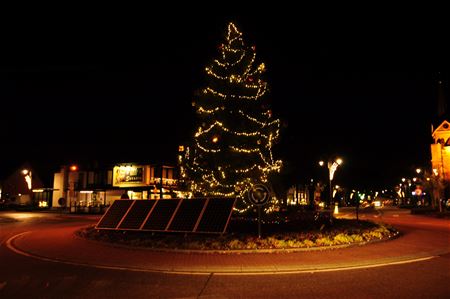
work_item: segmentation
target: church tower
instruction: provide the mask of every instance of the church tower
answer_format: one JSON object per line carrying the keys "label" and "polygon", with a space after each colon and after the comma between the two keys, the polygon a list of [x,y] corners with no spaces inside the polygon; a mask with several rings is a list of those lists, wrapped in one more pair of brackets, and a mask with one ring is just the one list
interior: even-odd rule
{"label": "church tower", "polygon": [[450,182],[450,121],[444,120],[432,133],[432,137],[434,142],[431,146],[431,161],[433,173],[440,176],[445,181]]}
{"label": "church tower", "polygon": [[446,94],[446,81],[442,78],[440,72],[437,82],[437,113],[432,126],[432,138],[433,142],[431,145],[431,166],[436,182],[441,182],[444,184],[434,184],[433,192],[436,197],[448,199],[450,196],[450,120],[448,108],[448,103]]}

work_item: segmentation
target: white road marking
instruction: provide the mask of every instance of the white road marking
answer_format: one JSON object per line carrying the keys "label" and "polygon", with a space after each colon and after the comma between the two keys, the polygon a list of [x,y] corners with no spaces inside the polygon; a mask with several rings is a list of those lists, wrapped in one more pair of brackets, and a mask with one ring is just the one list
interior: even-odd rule
{"label": "white road marking", "polygon": [[[129,271],[136,272],[159,273],[173,274],[190,275],[229,275],[227,276],[236,275],[256,275],[293,274],[308,273],[327,272],[351,270],[363,269],[411,263],[423,261],[435,258],[440,256],[429,256],[420,258],[398,261],[379,263],[366,265],[348,266],[337,268],[311,269],[286,270],[264,271],[245,271],[238,272],[234,271],[226,272],[203,271],[173,270],[162,270],[137,268],[114,266],[100,265],[62,260],[34,255],[26,252],[14,247],[13,243],[14,239],[31,232],[27,231],[13,236],[7,240],[6,245],[9,249],[20,255],[26,256],[44,261],[80,266],[103,269]],[[2,287],[0,283],[0,291]]]}

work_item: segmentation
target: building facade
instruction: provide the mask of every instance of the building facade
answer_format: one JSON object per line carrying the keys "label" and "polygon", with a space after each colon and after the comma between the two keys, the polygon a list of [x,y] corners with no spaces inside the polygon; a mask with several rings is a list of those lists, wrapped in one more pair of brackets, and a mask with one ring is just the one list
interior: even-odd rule
{"label": "building facade", "polygon": [[25,163],[8,176],[2,183],[0,189],[0,202],[4,205],[9,207],[18,209],[22,208],[26,209],[45,208],[50,208],[52,202],[51,198],[53,189],[45,187],[36,170],[32,166],[27,163]]}
{"label": "building facade", "polygon": [[434,174],[440,176],[446,183],[450,182],[450,121],[444,120],[432,133],[432,137],[434,142],[431,146],[431,161],[432,169]]}
{"label": "building facade", "polygon": [[179,196],[177,175],[175,167],[171,166],[136,163],[123,163],[105,167],[85,168],[75,165],[61,167],[60,171],[54,174],[53,195],[52,206],[56,208],[68,208],[72,212],[102,212],[104,208],[110,206],[115,199],[148,199],[171,198]]}

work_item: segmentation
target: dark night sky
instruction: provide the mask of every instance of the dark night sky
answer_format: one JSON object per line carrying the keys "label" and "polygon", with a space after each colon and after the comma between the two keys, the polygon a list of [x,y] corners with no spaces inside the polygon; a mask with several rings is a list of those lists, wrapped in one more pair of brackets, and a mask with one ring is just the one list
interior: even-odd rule
{"label": "dark night sky", "polygon": [[218,53],[217,47],[223,39],[228,21],[234,21],[242,31],[246,42],[255,45],[258,57],[267,67],[266,78],[271,88],[271,101],[274,115],[282,119],[284,124],[280,143],[276,146],[276,154],[285,161],[286,179],[302,182],[321,174],[316,161],[330,155],[341,155],[346,162],[336,175],[336,182],[353,187],[370,186],[381,187],[411,173],[416,166],[425,166],[429,160],[430,124],[436,112],[436,88],[437,71],[449,82],[443,59],[448,55],[447,40],[435,32],[440,25],[422,15],[400,18],[396,15],[370,15],[368,9],[355,14],[325,14],[321,11],[297,8],[295,12],[286,7],[284,11],[268,9],[261,14],[236,12],[230,14],[213,12],[162,13],[156,9],[150,11],[137,8],[116,8],[110,11],[65,8],[14,15],[8,22],[2,39],[3,51],[0,73],[1,124],[2,132],[1,142],[0,171],[3,176],[25,161],[33,162],[44,170],[56,170],[60,165],[73,162],[98,160],[113,161],[140,161],[175,163],[177,146],[186,142],[192,134],[194,117],[191,105],[196,90],[204,85],[204,68]]}

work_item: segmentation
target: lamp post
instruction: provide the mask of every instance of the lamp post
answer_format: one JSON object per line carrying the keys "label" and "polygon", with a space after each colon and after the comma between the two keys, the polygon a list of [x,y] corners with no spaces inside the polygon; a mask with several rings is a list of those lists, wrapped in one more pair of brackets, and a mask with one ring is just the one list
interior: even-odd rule
{"label": "lamp post", "polygon": [[22,171],[21,172],[24,178],[28,190],[23,193],[26,193],[22,195],[26,199],[22,199],[21,198],[20,203],[23,203],[27,205],[33,205],[33,201],[32,184],[32,171],[28,169],[22,169]]}
{"label": "lamp post", "polygon": [[406,179],[404,178],[401,179],[402,183],[400,184],[401,188],[401,192],[400,194],[401,202],[398,203],[399,206],[403,204],[405,204],[407,192],[407,186]]}
{"label": "lamp post", "polygon": [[33,189],[32,188],[32,172],[27,169],[23,169],[22,172],[22,173],[24,176],[25,181],[29,190]]}
{"label": "lamp post", "polygon": [[[343,160],[340,158],[334,159],[336,160],[330,159],[328,160],[327,165],[329,173],[329,205],[332,206],[333,204],[333,194],[332,181],[334,177],[334,174],[337,169],[337,167],[343,163]],[[322,166],[325,164],[324,161],[319,161],[319,165]]]}
{"label": "lamp post", "polygon": [[418,204],[422,206],[425,204],[425,200],[423,192],[425,187],[425,176],[423,172],[422,174],[422,169],[417,167],[416,172],[418,176],[418,177],[415,181],[416,185],[415,186],[416,204]]}

